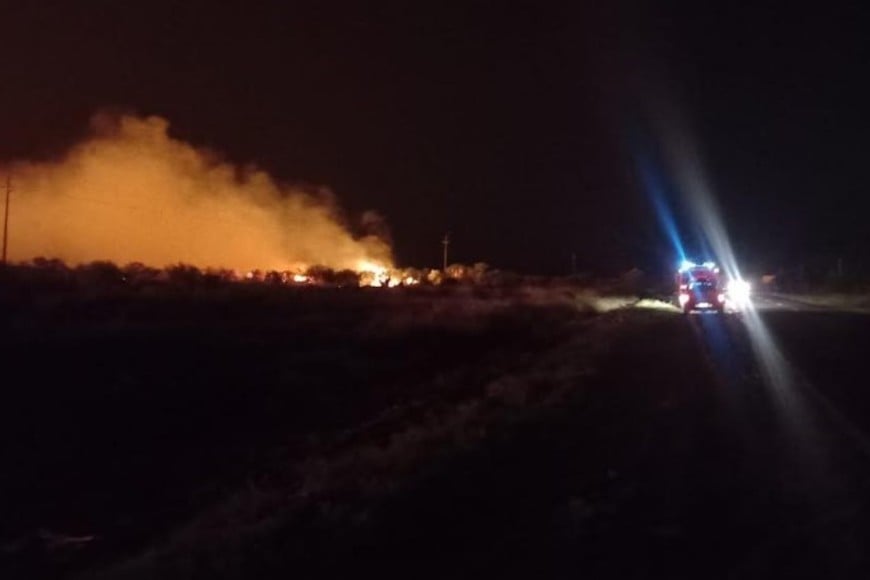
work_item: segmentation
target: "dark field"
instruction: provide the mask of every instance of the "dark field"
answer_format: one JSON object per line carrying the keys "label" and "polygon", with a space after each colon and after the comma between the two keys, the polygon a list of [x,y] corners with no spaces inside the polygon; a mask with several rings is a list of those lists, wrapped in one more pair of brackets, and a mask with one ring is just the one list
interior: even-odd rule
{"label": "dark field", "polygon": [[4,569],[19,575],[64,575],[133,554],[189,519],[225,501],[271,501],[274,494],[297,493],[302,485],[327,488],[358,486],[355,473],[329,473],[331,462],[358,461],[363,467],[335,467],[336,471],[368,470],[367,450],[396,455],[365,485],[391,487],[419,462],[450,447],[445,440],[478,439],[491,411],[464,409],[483,399],[500,408],[499,398],[526,400],[525,386],[506,386],[503,393],[486,393],[497,379],[529,364],[530,357],[567,338],[576,326],[593,317],[584,303],[570,291],[487,290],[462,287],[443,289],[286,288],[259,284],[220,284],[212,287],[154,284],[143,286],[9,277],[0,293],[2,314],[3,392],[0,447],[4,467],[0,479],[0,537]]}
{"label": "dark field", "polygon": [[[625,300],[603,299],[574,287],[356,289],[275,287],[263,284],[100,284],[7,278],[2,288],[3,378],[0,554],[3,578],[345,578],[356,574],[386,578],[776,578],[867,578],[870,537],[870,399],[866,391],[866,353],[870,351],[870,316],[759,300],[760,321],[773,341],[762,342],[751,317],[677,314],[665,308],[618,308]],[[773,379],[758,357],[774,359],[770,345],[777,345],[784,371]]]}

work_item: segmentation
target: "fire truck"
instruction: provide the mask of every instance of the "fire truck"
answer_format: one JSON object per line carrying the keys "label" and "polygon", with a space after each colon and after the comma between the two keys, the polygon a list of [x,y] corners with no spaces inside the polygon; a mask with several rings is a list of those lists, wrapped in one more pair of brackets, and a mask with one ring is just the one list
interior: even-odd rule
{"label": "fire truck", "polygon": [[695,310],[709,310],[721,313],[725,311],[727,297],[718,266],[712,262],[705,262],[701,264],[685,261],[681,266],[676,276],[678,304],[684,313],[689,313]]}

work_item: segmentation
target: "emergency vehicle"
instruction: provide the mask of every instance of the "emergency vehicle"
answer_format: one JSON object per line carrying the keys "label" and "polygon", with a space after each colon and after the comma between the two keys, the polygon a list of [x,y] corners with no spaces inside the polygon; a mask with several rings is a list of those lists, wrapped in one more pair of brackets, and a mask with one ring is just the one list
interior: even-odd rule
{"label": "emergency vehicle", "polygon": [[721,279],[719,267],[712,262],[705,262],[701,264],[686,261],[681,266],[676,276],[678,304],[685,314],[696,310],[712,310],[720,313],[724,312],[727,298],[726,291]]}

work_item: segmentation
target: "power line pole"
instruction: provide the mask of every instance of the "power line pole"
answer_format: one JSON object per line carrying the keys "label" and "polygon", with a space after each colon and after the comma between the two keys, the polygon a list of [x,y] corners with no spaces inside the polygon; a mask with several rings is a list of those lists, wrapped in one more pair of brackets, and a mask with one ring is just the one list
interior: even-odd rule
{"label": "power line pole", "polygon": [[448,247],[450,243],[450,234],[451,233],[447,232],[444,237],[442,241],[443,247],[443,271],[446,272],[448,263]]}
{"label": "power line pole", "polygon": [[5,206],[4,219],[2,253],[2,259],[0,263],[5,266],[7,262],[8,232],[8,226],[10,202],[11,186],[11,178],[7,173],[6,186]]}

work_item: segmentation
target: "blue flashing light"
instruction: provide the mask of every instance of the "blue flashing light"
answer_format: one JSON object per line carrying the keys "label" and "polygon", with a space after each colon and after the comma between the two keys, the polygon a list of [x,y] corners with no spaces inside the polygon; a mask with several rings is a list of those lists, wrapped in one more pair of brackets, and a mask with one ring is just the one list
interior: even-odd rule
{"label": "blue flashing light", "polygon": [[692,268],[696,267],[696,264],[688,260],[683,260],[680,265],[679,271],[684,272]]}
{"label": "blue flashing light", "polygon": [[675,255],[682,259],[686,256],[681,236],[678,230],[674,216],[669,206],[667,199],[666,183],[650,158],[636,149],[635,158],[645,190],[652,203],[661,228],[672,243]]}
{"label": "blue flashing light", "polygon": [[689,260],[684,260],[680,263],[679,270],[681,272],[685,272],[694,268],[705,268],[714,272],[717,273],[719,272],[719,267],[712,261],[706,261],[700,264],[698,264]]}

